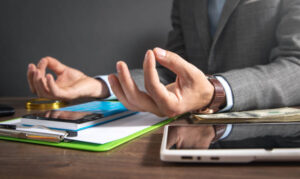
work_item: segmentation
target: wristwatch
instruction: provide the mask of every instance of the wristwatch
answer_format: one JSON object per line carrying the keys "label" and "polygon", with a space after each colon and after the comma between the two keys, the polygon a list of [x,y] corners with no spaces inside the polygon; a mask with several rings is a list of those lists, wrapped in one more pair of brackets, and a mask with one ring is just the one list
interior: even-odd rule
{"label": "wristwatch", "polygon": [[206,107],[199,110],[197,112],[205,114],[210,114],[218,112],[225,104],[226,102],[226,94],[223,86],[215,76],[211,75],[206,75],[207,78],[214,87],[214,93],[211,101]]}

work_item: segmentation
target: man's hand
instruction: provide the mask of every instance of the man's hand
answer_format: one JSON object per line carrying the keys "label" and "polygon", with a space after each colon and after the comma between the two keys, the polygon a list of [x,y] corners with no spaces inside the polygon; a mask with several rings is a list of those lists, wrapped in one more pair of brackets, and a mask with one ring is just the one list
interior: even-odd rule
{"label": "man's hand", "polygon": [[[70,100],[75,99],[81,97],[108,97],[109,93],[107,86],[102,82],[86,75],[78,70],[69,67],[61,63],[57,60],[51,57],[46,57],[41,59],[37,66],[33,64],[28,65],[27,77],[28,81],[31,91],[41,97],[52,99]],[[56,82],[51,74],[46,74],[47,67],[55,73],[57,77]]]}
{"label": "man's hand", "polygon": [[[113,91],[117,97],[127,108],[131,110],[151,112],[159,116],[168,116],[170,117],[190,111],[200,109],[207,106],[213,98],[214,88],[212,85],[206,78],[204,74],[196,67],[186,61],[176,54],[156,47],[154,50],[148,50],[145,56],[143,68],[144,70],[145,86],[147,93],[140,91],[131,76],[126,63],[122,62],[118,62],[117,65],[118,77],[114,75],[109,75],[109,81]],[[177,76],[176,81],[166,86],[161,83],[156,68],[156,60],[162,65],[174,72]]]}

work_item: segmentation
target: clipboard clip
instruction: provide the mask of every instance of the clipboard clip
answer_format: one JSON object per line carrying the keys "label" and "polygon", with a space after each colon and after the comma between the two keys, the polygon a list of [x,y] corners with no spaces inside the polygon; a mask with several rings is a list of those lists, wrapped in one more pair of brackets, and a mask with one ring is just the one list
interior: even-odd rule
{"label": "clipboard clip", "polygon": [[[28,127],[24,126],[20,126],[5,124],[0,124],[0,134],[1,136],[12,137],[22,139],[26,139],[37,140],[42,141],[59,143],[63,141],[64,141],[65,137],[73,137],[77,136],[77,131],[58,130],[50,129],[46,127],[42,126],[32,126]],[[48,131],[46,132],[39,132],[40,129]]]}

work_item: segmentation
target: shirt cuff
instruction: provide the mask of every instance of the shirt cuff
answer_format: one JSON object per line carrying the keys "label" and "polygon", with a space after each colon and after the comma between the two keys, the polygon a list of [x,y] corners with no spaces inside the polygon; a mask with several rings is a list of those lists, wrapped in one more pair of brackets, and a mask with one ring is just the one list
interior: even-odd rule
{"label": "shirt cuff", "polygon": [[108,80],[108,75],[98,75],[100,76],[96,76],[93,78],[99,79],[103,81],[104,81],[108,88],[110,95],[109,97],[103,99],[108,100],[115,100],[117,99],[112,90]]}
{"label": "shirt cuff", "polygon": [[229,85],[226,80],[222,77],[220,76],[216,76],[217,80],[219,80],[219,81],[222,85],[225,91],[226,97],[226,106],[222,109],[218,112],[223,112],[231,110],[233,106],[233,98],[232,91]]}
{"label": "shirt cuff", "polygon": [[232,124],[227,124],[226,129],[224,133],[220,138],[219,140],[226,138],[230,133],[232,129]]}

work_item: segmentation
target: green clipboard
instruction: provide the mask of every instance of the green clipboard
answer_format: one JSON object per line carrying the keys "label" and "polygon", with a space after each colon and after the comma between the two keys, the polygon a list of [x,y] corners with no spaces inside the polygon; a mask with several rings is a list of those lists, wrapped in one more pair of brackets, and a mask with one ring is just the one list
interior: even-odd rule
{"label": "green clipboard", "polygon": [[64,148],[68,148],[80,150],[92,151],[97,152],[101,152],[108,151],[120,145],[140,136],[144,134],[160,127],[173,121],[176,118],[170,118],[165,120],[151,126],[128,136],[108,143],[102,144],[96,144],[81,142],[74,141],[66,142],[55,143],[42,141],[25,139],[21,139],[17,138],[0,136],[0,139],[14,141],[37,144],[46,145]]}

